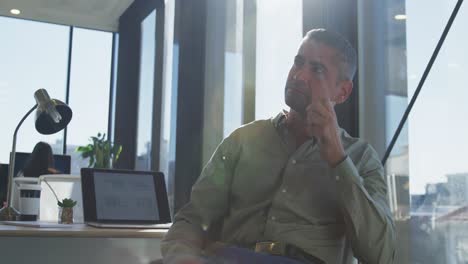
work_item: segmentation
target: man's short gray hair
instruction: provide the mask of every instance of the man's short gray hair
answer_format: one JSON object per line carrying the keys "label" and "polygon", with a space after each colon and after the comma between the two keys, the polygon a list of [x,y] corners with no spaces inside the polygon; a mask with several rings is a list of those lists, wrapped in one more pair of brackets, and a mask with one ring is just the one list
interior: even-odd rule
{"label": "man's short gray hair", "polygon": [[324,44],[336,50],[338,53],[342,65],[339,65],[340,73],[340,78],[344,79],[353,80],[356,71],[357,65],[357,55],[356,51],[349,42],[348,40],[341,35],[335,32],[329,31],[325,29],[320,28],[311,30],[306,34],[305,39],[308,40],[313,40],[319,43]]}

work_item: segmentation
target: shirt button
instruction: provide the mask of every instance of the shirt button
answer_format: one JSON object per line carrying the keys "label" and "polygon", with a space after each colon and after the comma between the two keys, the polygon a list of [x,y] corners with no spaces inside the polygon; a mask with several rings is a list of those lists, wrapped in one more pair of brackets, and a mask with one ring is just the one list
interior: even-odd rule
{"label": "shirt button", "polygon": [[282,193],[286,193],[288,191],[286,189],[282,189],[281,191]]}
{"label": "shirt button", "polygon": [[339,181],[340,180],[340,176],[336,175],[335,177],[336,181]]}
{"label": "shirt button", "polygon": [[226,160],[226,156],[222,156],[222,160]]}
{"label": "shirt button", "polygon": [[296,164],[297,162],[294,158],[292,161],[292,164]]}
{"label": "shirt button", "polygon": [[271,220],[274,221],[276,220],[276,217],[275,216],[271,216]]}

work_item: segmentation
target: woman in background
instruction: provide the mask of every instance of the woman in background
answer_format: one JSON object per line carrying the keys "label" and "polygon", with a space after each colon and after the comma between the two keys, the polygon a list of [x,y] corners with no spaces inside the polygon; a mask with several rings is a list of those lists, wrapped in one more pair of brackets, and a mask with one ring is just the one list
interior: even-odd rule
{"label": "woman in background", "polygon": [[44,142],[40,142],[35,145],[30,157],[22,171],[22,176],[27,177],[38,177],[42,175],[49,174],[55,174],[59,172],[54,168],[54,160],[51,146]]}

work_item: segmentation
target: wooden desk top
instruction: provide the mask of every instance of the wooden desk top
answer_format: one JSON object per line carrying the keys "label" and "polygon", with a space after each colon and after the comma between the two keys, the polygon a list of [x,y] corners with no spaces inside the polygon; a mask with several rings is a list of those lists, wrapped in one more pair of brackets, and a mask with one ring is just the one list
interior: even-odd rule
{"label": "wooden desk top", "polygon": [[85,237],[90,238],[153,238],[162,239],[166,233],[168,229],[120,229],[98,228],[91,227],[84,224],[74,224],[70,227],[62,228],[27,227],[8,225],[0,224],[0,237],[72,237],[81,238]]}

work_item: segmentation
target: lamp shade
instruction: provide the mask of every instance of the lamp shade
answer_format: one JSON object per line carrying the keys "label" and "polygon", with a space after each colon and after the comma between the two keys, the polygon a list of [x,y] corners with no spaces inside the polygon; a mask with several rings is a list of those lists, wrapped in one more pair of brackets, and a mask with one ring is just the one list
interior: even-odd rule
{"label": "lamp shade", "polygon": [[40,89],[35,92],[34,96],[36,100],[37,104],[36,116],[35,125],[36,129],[39,133],[47,135],[55,133],[65,128],[72,119],[72,111],[70,107],[64,103],[56,99],[51,99],[47,93],[46,89]]}

